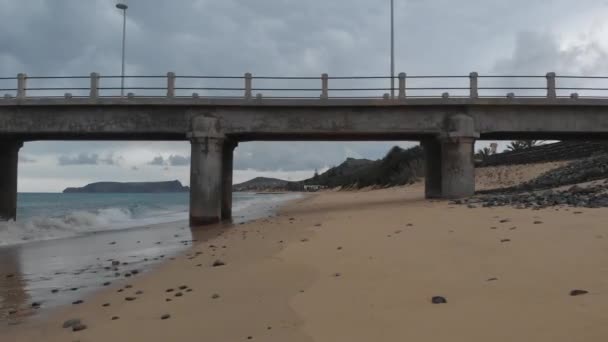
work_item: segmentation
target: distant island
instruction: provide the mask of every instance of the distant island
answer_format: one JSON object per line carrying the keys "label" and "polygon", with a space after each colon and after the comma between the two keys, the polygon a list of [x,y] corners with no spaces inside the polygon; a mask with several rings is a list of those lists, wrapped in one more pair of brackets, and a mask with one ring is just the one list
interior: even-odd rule
{"label": "distant island", "polygon": [[125,183],[113,182],[104,182],[92,183],[80,188],[66,188],[62,193],[166,193],[189,192],[189,187],[182,185],[180,181],[174,180],[176,181],[156,182],[129,182]]}

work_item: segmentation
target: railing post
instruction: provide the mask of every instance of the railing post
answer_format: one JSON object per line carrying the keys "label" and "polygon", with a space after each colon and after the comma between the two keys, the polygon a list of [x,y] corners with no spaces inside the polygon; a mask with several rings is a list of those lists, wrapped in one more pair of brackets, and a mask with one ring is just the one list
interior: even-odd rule
{"label": "railing post", "polygon": [[175,84],[176,76],[174,72],[168,72],[167,75],[167,96],[168,98],[172,98],[175,97]]}
{"label": "railing post", "polygon": [[17,76],[17,98],[20,99],[24,99],[26,96],[26,91],[27,87],[26,86],[27,75],[24,73],[19,73]]}
{"label": "railing post", "polygon": [[99,96],[99,86],[100,76],[98,73],[94,72],[90,74],[90,98],[98,98]]}
{"label": "railing post", "polygon": [[323,73],[321,77],[322,83],[322,88],[321,99],[328,99],[329,96],[328,91],[328,82],[329,78],[327,73]]}
{"label": "railing post", "polygon": [[398,98],[401,100],[405,100],[406,98],[406,77],[407,77],[406,73],[400,73],[398,77],[399,77],[399,93]]}
{"label": "railing post", "polygon": [[550,72],[546,74],[547,82],[547,97],[550,98],[556,98],[556,76],[555,72]]}
{"label": "railing post", "polygon": [[471,72],[469,76],[470,80],[470,98],[477,98],[479,97],[478,88],[478,73],[476,72]]}
{"label": "railing post", "polygon": [[248,100],[252,98],[252,74],[250,73],[245,73],[244,80],[245,78],[245,93],[244,95],[246,100]]}

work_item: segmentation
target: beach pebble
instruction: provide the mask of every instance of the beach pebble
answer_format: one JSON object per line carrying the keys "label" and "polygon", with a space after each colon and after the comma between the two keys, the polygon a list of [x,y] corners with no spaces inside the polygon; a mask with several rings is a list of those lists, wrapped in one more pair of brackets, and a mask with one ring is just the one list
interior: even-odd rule
{"label": "beach pebble", "polygon": [[76,325],[81,324],[81,320],[79,319],[69,319],[64,322],[62,326],[64,328],[70,328]]}
{"label": "beach pebble", "polygon": [[178,292],[174,295],[177,297],[180,297],[184,295],[180,292]]}
{"label": "beach pebble", "polygon": [[138,291],[134,294],[139,295],[143,294],[143,291],[140,290]]}
{"label": "beach pebble", "polygon": [[446,298],[445,298],[441,296],[433,296],[431,302],[434,304],[446,304],[447,302]]}
{"label": "beach pebble", "polygon": [[226,264],[224,262],[220,260],[216,260],[212,265],[212,267],[216,267],[223,266]]}
{"label": "beach pebble", "polygon": [[323,225],[320,223],[316,224],[315,223],[315,227],[320,227]]}
{"label": "beach pebble", "polygon": [[119,318],[119,316],[114,316],[110,319],[113,320],[118,320]]}
{"label": "beach pebble", "polygon": [[341,275],[341,273],[336,273],[335,272],[334,277],[340,277]]}
{"label": "beach pebble", "polygon": [[188,288],[188,286],[184,285],[180,286],[179,287],[180,290],[184,290]]}
{"label": "beach pebble", "polygon": [[105,303],[101,306],[105,307],[109,307],[110,305],[110,303]]}
{"label": "beach pebble", "polygon": [[306,238],[304,238],[299,241],[303,242],[306,242],[310,241]]}
{"label": "beach pebble", "polygon": [[83,324],[77,324],[72,327],[72,331],[77,332],[77,331],[81,331],[87,329],[87,326]]}
{"label": "beach pebble", "polygon": [[35,302],[34,301],[31,305],[31,307],[35,308],[39,308],[41,305],[41,303]]}
{"label": "beach pebble", "polygon": [[499,278],[494,278],[496,277],[487,279],[488,282],[495,281],[499,280],[497,279]]}
{"label": "beach pebble", "polygon": [[51,290],[52,293],[56,293],[60,290],[56,289]]}
{"label": "beach pebble", "polygon": [[112,266],[118,266],[120,265],[120,261],[115,260],[113,261],[112,262]]}
{"label": "beach pebble", "polygon": [[502,223],[505,223],[510,222],[510,219],[503,219],[498,222]]}
{"label": "beach pebble", "polygon": [[14,274],[7,274],[6,276],[7,280],[9,278],[13,278],[14,276]]}
{"label": "beach pebble", "polygon": [[573,290],[570,292],[570,296],[578,296],[588,294],[588,291],[584,290],[580,290],[576,289],[578,290]]}
{"label": "beach pebble", "polygon": [[137,299],[136,297],[126,297],[125,300],[128,301],[133,301]]}
{"label": "beach pebble", "polygon": [[252,336],[248,336],[247,339],[250,340],[254,338]]}
{"label": "beach pebble", "polygon": [[166,290],[167,293],[172,292],[175,290],[172,288],[170,288]]}
{"label": "beach pebble", "polygon": [[107,282],[103,283],[103,286],[107,286],[111,285],[111,282]]}
{"label": "beach pebble", "polygon": [[220,298],[220,295],[216,293],[217,294],[213,294],[211,297],[212,299],[216,299]]}
{"label": "beach pebble", "polygon": [[344,248],[340,246],[336,248],[338,249],[336,250],[341,250]]}
{"label": "beach pebble", "polygon": [[117,243],[115,242],[110,242],[109,245],[114,245]]}
{"label": "beach pebble", "polygon": [[85,302],[82,300],[77,300],[75,301],[71,304],[76,305],[81,304]]}
{"label": "beach pebble", "polygon": [[165,314],[161,316],[161,320],[165,320],[170,318],[171,316],[169,314]]}
{"label": "beach pebble", "polygon": [[534,221],[533,223],[536,225],[544,223],[541,221]]}
{"label": "beach pebble", "polygon": [[508,239],[503,239],[502,238],[501,243],[509,242],[512,240]]}
{"label": "beach pebble", "polygon": [[186,289],[186,292],[190,292],[194,291],[190,288]]}

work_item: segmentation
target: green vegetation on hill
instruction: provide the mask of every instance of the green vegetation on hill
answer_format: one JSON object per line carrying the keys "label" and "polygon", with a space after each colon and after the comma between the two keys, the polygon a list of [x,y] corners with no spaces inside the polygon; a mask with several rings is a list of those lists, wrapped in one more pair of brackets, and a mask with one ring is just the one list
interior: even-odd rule
{"label": "green vegetation on hill", "polygon": [[[384,158],[376,161],[372,161],[365,159],[354,159],[350,158],[340,165],[332,168],[322,174],[302,182],[299,184],[312,185],[320,185],[332,188],[340,187],[345,188],[361,188],[371,186],[386,187],[410,184],[416,181],[419,177],[423,176],[424,167],[422,149],[418,146],[409,149],[405,149],[395,146],[388,153]],[[291,183],[290,188],[298,187],[298,183]]]}

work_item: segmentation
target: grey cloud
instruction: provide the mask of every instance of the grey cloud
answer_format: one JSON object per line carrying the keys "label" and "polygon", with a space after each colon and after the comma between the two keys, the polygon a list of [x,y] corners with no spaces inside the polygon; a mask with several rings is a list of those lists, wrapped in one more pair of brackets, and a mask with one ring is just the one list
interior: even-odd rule
{"label": "grey cloud", "polygon": [[152,161],[148,162],[148,165],[158,166],[162,166],[166,165],[165,159],[161,156],[156,156]]}
{"label": "grey cloud", "polygon": [[178,155],[171,155],[170,157],[169,155],[168,161],[171,166],[186,166],[190,165],[190,157],[186,157]]}
{"label": "grey cloud", "polygon": [[61,166],[86,165],[118,165],[122,159],[122,157],[114,158],[111,154],[105,157],[101,157],[96,153],[81,153],[77,155],[62,155],[58,157],[58,164]]}
{"label": "grey cloud", "polygon": [[19,159],[17,160],[21,163],[35,163],[36,161],[36,160],[29,157],[25,155],[21,154],[19,154]]}

